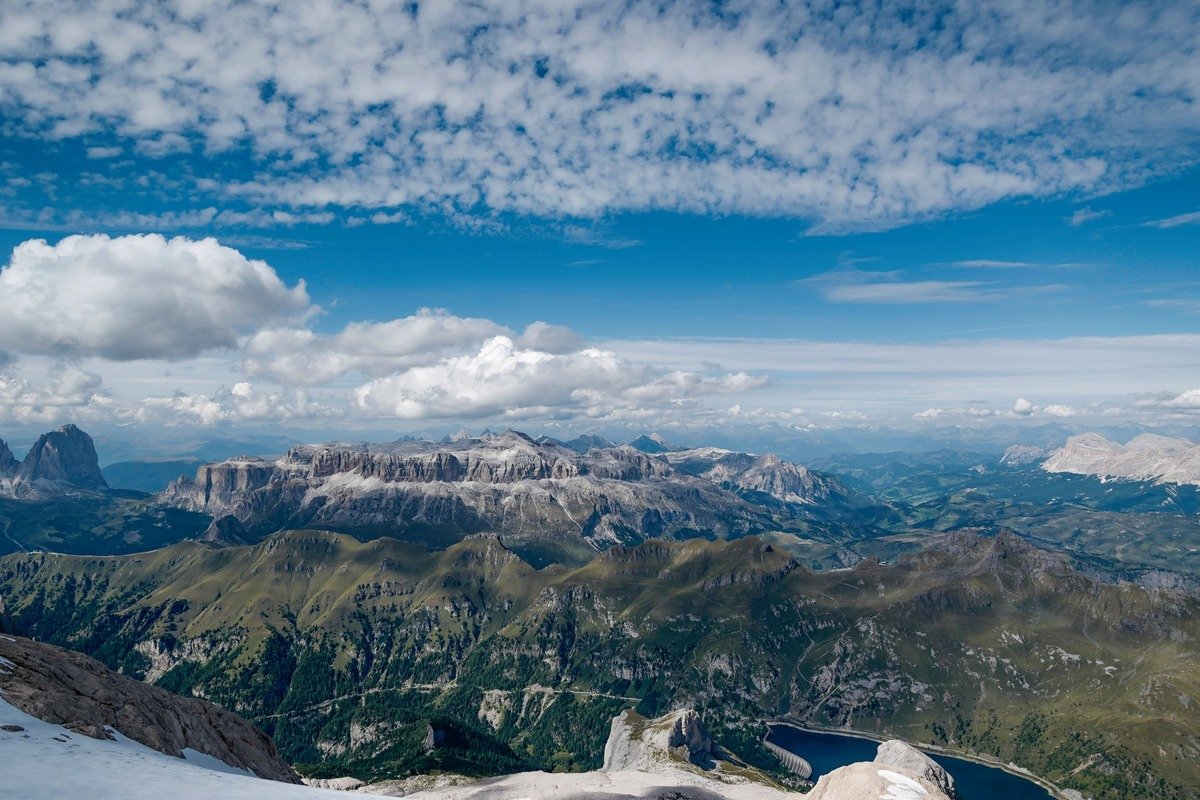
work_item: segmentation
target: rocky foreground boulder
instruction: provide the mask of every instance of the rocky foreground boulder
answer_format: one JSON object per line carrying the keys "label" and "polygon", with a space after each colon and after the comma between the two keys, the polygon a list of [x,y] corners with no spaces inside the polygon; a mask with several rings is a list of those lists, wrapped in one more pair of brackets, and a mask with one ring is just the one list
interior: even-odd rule
{"label": "rocky foreground boulder", "polygon": [[890,740],[880,745],[875,759],[871,762],[860,762],[842,767],[820,778],[806,800],[875,800],[879,798],[910,798],[914,800],[958,800],[953,779],[942,767],[922,752],[899,740]]}
{"label": "rocky foreground boulder", "polygon": [[248,771],[261,778],[290,783],[301,782],[292,768],[279,757],[271,740],[259,729],[232,713],[204,701],[180,696],[112,671],[99,662],[84,655],[20,637],[0,634],[0,694],[7,703],[31,716],[95,739],[112,738],[111,730],[161,753],[183,758],[185,748],[210,756],[232,767]]}

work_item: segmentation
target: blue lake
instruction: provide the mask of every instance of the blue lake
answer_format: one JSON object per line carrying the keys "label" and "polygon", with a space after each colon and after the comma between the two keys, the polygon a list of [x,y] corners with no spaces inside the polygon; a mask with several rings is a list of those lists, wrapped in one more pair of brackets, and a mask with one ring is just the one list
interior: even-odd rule
{"label": "blue lake", "polygon": [[[809,762],[813,768],[813,780],[839,767],[855,762],[873,760],[878,746],[877,742],[839,734],[806,732],[786,725],[771,726],[770,741],[800,756]],[[1035,783],[997,768],[962,759],[930,753],[931,757],[945,768],[954,779],[962,800],[1053,800],[1053,796],[1047,790]]]}

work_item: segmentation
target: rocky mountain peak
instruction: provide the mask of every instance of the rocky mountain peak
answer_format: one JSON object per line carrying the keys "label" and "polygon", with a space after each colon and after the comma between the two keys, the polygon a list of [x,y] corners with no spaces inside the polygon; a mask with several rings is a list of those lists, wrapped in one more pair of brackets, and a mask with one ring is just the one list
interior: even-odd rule
{"label": "rocky mountain peak", "polygon": [[19,468],[19,463],[5,441],[0,438],[0,477],[10,477],[16,474]]}
{"label": "rocky mountain peak", "polygon": [[39,437],[17,472],[18,478],[29,483],[42,482],[67,485],[84,489],[95,490],[107,489],[107,484],[101,473],[94,444],[90,436],[71,423]]}
{"label": "rocky mountain peak", "polygon": [[669,452],[678,449],[670,443],[661,435],[655,432],[654,433],[646,434],[639,436],[630,443],[632,447],[646,453],[656,454]]}
{"label": "rocky mountain peak", "polygon": [[1008,447],[1000,458],[1001,465],[1014,466],[1021,466],[1034,463],[1041,460],[1047,456],[1049,451],[1045,448],[1036,445],[1019,444]]}

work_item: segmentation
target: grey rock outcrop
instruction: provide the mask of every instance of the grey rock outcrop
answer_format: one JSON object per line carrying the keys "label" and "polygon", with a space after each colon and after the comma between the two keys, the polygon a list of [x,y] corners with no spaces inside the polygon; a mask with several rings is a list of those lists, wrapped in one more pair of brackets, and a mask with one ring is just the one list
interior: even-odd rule
{"label": "grey rock outcrop", "polygon": [[875,764],[897,768],[925,779],[934,784],[953,800],[958,797],[953,778],[928,755],[900,740],[889,740],[880,745],[874,760]]}
{"label": "grey rock outcrop", "polygon": [[686,763],[705,769],[711,769],[722,756],[697,712],[692,709],[683,709],[655,719],[645,719],[629,710],[613,719],[604,756],[602,771],[645,770],[664,765]]}
{"label": "grey rock outcrop", "polygon": [[1001,456],[1000,463],[1007,466],[1022,466],[1035,463],[1045,458],[1049,454],[1049,449],[1038,446],[1018,444],[1008,447]]}
{"label": "grey rock outcrop", "polygon": [[18,473],[18,479],[31,484],[45,483],[66,485],[89,490],[100,490],[108,488],[100,470],[97,455],[92,438],[74,425],[69,424],[41,436],[21,464]]}
{"label": "grey rock outcrop", "polygon": [[291,783],[301,782],[293,769],[279,757],[271,740],[254,726],[230,712],[202,700],[180,697],[167,691],[120,674],[87,656],[24,638],[0,635],[0,690],[6,702],[32,716],[93,738],[108,738],[108,727],[156,751],[179,757],[188,747],[237,768],[247,770],[262,778]]}

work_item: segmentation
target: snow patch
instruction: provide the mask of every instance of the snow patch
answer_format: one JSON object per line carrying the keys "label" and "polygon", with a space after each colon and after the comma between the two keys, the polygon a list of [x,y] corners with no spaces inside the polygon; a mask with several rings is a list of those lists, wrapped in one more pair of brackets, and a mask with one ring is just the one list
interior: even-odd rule
{"label": "snow patch", "polygon": [[920,800],[929,794],[927,790],[916,781],[902,774],[888,770],[878,770],[878,775],[889,783],[880,800]]}

